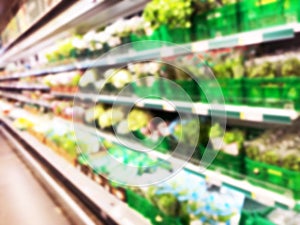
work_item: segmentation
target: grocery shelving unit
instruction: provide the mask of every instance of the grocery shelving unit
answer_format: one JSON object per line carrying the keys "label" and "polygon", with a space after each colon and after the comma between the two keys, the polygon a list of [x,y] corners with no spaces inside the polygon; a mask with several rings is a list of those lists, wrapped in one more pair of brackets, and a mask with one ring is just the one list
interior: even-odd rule
{"label": "grocery shelving unit", "polygon": [[[81,100],[89,100],[95,103],[115,104],[122,105],[135,106],[147,109],[156,109],[171,112],[176,112],[191,113],[204,116],[210,115],[211,116],[223,116],[223,108],[218,111],[217,108],[212,108],[209,104],[201,103],[188,103],[177,101],[172,101],[172,108],[169,104],[162,100],[150,99],[144,99],[138,102],[139,98],[118,96],[119,97],[105,95],[85,94],[70,94],[51,92],[57,98],[64,98],[73,100],[77,98]],[[276,109],[272,108],[260,107],[238,106],[234,105],[225,105],[226,117],[230,119],[237,119],[243,121],[250,121],[260,123],[292,124],[299,116],[298,112],[294,110]],[[6,93],[0,92],[0,96],[7,98],[23,102],[30,103],[50,108],[49,104],[41,101],[34,101],[20,95]],[[26,90],[37,90],[34,88],[26,88]],[[17,87],[13,89],[24,89]]]}
{"label": "grocery shelving unit", "polygon": [[[51,104],[45,101],[30,99],[10,91],[41,91],[50,92],[54,99],[80,100],[113,105],[135,106],[140,108],[158,110],[169,112],[181,112],[204,116],[223,117],[223,108],[219,111],[209,104],[198,102],[190,103],[179,101],[172,101],[173,107],[171,107],[162,100],[156,99],[144,99],[140,102],[138,97],[133,97],[79,93],[72,94],[56,92],[47,87],[37,85],[33,86],[19,86],[2,85],[1,82],[8,82],[28,77],[37,77],[71,71],[102,67],[106,68],[115,67],[139,60],[153,60],[184,55],[188,52],[197,53],[224,48],[229,48],[253,45],[294,38],[296,33],[300,32],[300,23],[293,23],[284,25],[215,38],[176,46],[168,46],[142,51],[129,50],[128,52],[99,59],[88,59],[60,65],[30,69],[0,77],[0,93],[0,97],[16,101],[36,105],[51,110]],[[0,56],[0,65],[10,62],[17,62],[28,55],[33,55],[36,50],[51,45],[58,39],[69,34],[67,31],[74,27],[84,27],[84,29],[107,24],[113,21],[121,15],[125,17],[140,12],[148,1],[144,0],[131,1],[127,0],[120,0],[106,1],[98,0],[89,2],[79,1],[70,1],[66,4],[61,2],[48,11],[27,30],[8,45]],[[76,192],[96,215],[114,224],[149,224],[149,222],[132,210],[124,203],[110,194],[90,179],[83,175],[52,152],[49,148],[38,141],[28,133],[16,129],[8,118],[1,115],[2,130],[12,142],[16,141],[15,145],[20,146],[20,141],[28,146],[54,170],[67,181],[68,185],[76,188]],[[285,209],[300,210],[300,201],[294,199],[288,191],[283,188],[284,195],[259,187],[255,186],[245,180],[238,180],[222,174],[217,171],[205,170],[199,165],[187,163],[184,169],[205,178],[208,183],[218,186],[224,186],[229,187],[242,193],[249,198],[266,205]],[[299,112],[293,109],[279,109],[264,107],[257,107],[225,104],[224,109],[227,119],[238,120],[240,124],[247,123],[262,124],[266,126],[270,124],[281,125],[294,125],[299,119]],[[120,144],[117,138],[111,134],[83,124],[74,124],[83,131],[95,135],[116,144]],[[173,164],[182,164],[181,159],[167,154],[151,151],[147,153],[152,157],[168,161]],[[70,124],[69,120],[59,119],[64,123]],[[137,144],[136,149],[145,148]],[[84,183],[84,191],[80,185]],[[51,15],[50,20],[44,20]]]}
{"label": "grocery shelving unit", "polygon": [[[17,148],[22,148],[20,142],[23,142],[29,145],[37,156],[46,164],[50,165],[51,171],[62,178],[65,184],[72,188],[73,191],[82,199],[89,204],[89,209],[102,219],[112,224],[128,224],[128,222],[135,224],[151,224],[137,213],[129,208],[127,205],[108,192],[103,188],[83,174],[79,173],[77,169],[54,153],[51,149],[41,143],[36,139],[26,132],[18,131],[12,124],[10,120],[3,118],[1,120],[5,128],[1,128],[4,133]],[[21,139],[19,141],[15,140],[15,138]],[[81,184],[85,185],[83,190]],[[86,223],[88,222],[84,221],[82,222]]]}

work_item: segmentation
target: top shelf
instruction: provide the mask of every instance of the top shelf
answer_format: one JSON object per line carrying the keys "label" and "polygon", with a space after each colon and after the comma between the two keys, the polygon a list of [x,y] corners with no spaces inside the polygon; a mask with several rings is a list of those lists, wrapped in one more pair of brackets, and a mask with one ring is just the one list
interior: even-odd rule
{"label": "top shelf", "polygon": [[22,1],[18,0],[11,0],[9,1],[0,1],[0,33],[3,31],[14,15],[16,14],[22,3]]}
{"label": "top shelf", "polygon": [[[241,46],[245,46],[279,40],[290,39],[295,37],[295,33],[300,31],[300,23],[294,23],[265,29],[257,30],[249,32],[245,32],[233,35],[201,41],[194,42],[186,44],[171,46],[165,46],[165,47],[142,51],[136,51],[131,49],[124,53],[113,56],[108,56],[97,59],[89,59],[63,65],[40,69],[36,69],[14,74],[9,76],[1,77],[0,81],[32,76],[38,76],[63,72],[81,69],[85,69],[97,67],[111,67],[124,64],[135,61],[149,60],[184,55],[188,52],[195,53],[199,53],[211,50]],[[6,53],[2,58],[8,57]]]}
{"label": "top shelf", "polygon": [[[63,1],[65,6],[53,17],[48,21],[43,19],[44,17],[52,15],[55,9],[59,8],[60,4],[55,7],[51,10],[36,23],[23,33],[5,49],[0,58],[0,64],[4,65],[10,61],[15,61],[23,58],[27,58],[29,54],[34,54],[41,49],[45,48],[45,46],[55,42],[56,39],[59,38],[61,34],[70,30],[71,29],[79,27],[84,30],[92,29],[90,27],[105,25],[111,22],[121,16],[125,17],[138,12],[143,9],[148,0],[138,0],[134,1],[128,0],[96,0],[92,1]],[[51,43],[48,42],[51,38]],[[67,4],[64,2],[70,2]]]}

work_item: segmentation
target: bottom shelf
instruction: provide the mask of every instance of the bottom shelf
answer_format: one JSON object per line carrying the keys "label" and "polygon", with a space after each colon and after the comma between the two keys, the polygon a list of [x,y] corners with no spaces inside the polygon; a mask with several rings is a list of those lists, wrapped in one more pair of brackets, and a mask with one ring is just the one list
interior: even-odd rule
{"label": "bottom shelf", "polygon": [[43,165],[47,165],[47,169],[57,176],[55,178],[62,180],[66,187],[76,195],[95,215],[98,218],[112,224],[126,225],[141,224],[149,225],[151,223],[135,211],[128,207],[128,205],[117,198],[95,182],[81,173],[79,173],[77,169],[46,146],[25,131],[20,131],[13,127],[12,122],[5,118],[1,118],[4,128],[1,129],[9,135],[10,135],[14,145],[20,147],[22,143],[29,147],[31,153],[37,157]]}
{"label": "bottom shelf", "polygon": [[[191,164],[187,164],[184,170],[189,172],[205,179],[208,183],[216,185],[220,187],[224,186],[237,191],[249,197],[268,205],[285,208],[289,208],[293,209],[298,203],[290,197],[278,194],[268,190],[251,185],[247,180],[238,180],[219,173],[218,171],[204,170],[198,166]],[[24,142],[31,146],[37,152],[49,161],[53,155],[60,159],[59,162],[63,159],[59,157],[50,149],[26,132],[20,131],[13,127],[12,122],[3,117],[2,121],[10,131]],[[106,183],[102,188],[102,195],[106,196],[110,191],[113,198],[116,199],[113,195],[118,196],[123,200],[122,195],[124,196],[125,190],[105,181]],[[87,165],[80,165],[81,171],[93,178],[96,183],[102,183],[101,176],[96,176],[90,169]],[[126,204],[119,200],[115,200],[115,203],[109,203],[115,205],[123,205],[121,211],[124,211],[123,207],[130,210]],[[155,157],[169,158],[169,156],[159,153],[155,153]],[[154,219],[163,224],[167,224],[162,222],[163,214]],[[91,128],[81,124],[83,131],[91,130]],[[108,134],[103,138],[108,138],[109,140],[113,140],[113,136]],[[149,220],[143,219],[144,221],[137,224],[149,224]],[[97,193],[97,198],[93,197],[89,199],[103,199],[103,196],[100,198],[99,193]],[[180,159],[172,159],[170,162],[175,163]],[[127,216],[127,221],[132,221],[132,218]],[[92,193],[94,194],[95,190],[90,193],[87,193],[88,197]],[[61,122],[70,123],[69,121],[60,120]],[[70,168],[75,169],[70,164],[69,165]],[[51,150],[51,153],[44,153]],[[72,182],[79,182],[76,179]],[[68,164],[65,160],[63,164]],[[64,176],[69,176],[66,172]],[[105,214],[106,212],[106,208],[103,210]],[[93,133],[99,133],[94,130]],[[56,160],[53,161],[56,165]],[[47,154],[51,157],[49,159]],[[110,214],[110,210],[107,214]],[[76,173],[78,173],[75,168]],[[86,192],[87,190],[82,191]]]}

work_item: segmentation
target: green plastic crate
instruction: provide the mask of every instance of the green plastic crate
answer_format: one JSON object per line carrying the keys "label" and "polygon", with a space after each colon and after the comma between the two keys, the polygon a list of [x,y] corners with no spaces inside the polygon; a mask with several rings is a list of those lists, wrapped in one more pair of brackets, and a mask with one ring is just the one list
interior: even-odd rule
{"label": "green plastic crate", "polygon": [[276,225],[267,219],[262,217],[256,216],[249,218],[244,225]]}
{"label": "green plastic crate", "polygon": [[285,0],[284,3],[284,11],[286,23],[290,23],[299,22],[300,20],[300,5],[298,0]]}
{"label": "green plastic crate", "polygon": [[[262,221],[260,219],[258,220],[257,218],[263,218],[262,224],[267,224],[263,222],[269,222],[266,218],[268,214],[274,210],[274,207],[271,207],[265,206],[259,203],[254,200],[247,198],[246,199],[244,203],[244,206],[242,211],[240,220],[239,225],[260,225],[260,223],[257,223]],[[267,225],[273,225],[272,223],[270,224],[270,223]]]}
{"label": "green plastic crate", "polygon": [[209,29],[206,18],[207,17],[206,12],[205,14],[195,15],[192,19],[192,40],[195,41],[207,39],[209,38]]}
{"label": "green plastic crate", "polygon": [[285,77],[283,78],[244,78],[244,90],[245,100],[246,104],[254,106],[270,107],[279,108],[285,108],[300,109],[300,78],[296,77]]}
{"label": "green plastic crate", "polygon": [[218,81],[210,80],[201,80],[202,84],[204,87],[204,89],[200,91],[201,101],[207,103],[208,103],[207,95],[208,97],[212,99],[212,101],[216,100],[217,101],[222,101],[224,100],[226,104],[242,104],[244,99],[243,94],[243,80],[241,79],[229,79],[225,78],[227,79],[218,79]]}
{"label": "green plastic crate", "polygon": [[247,31],[257,29],[279,25],[287,23],[286,22],[284,7],[284,0],[244,0],[239,3],[240,25],[241,31]]}
{"label": "green plastic crate", "polygon": [[254,184],[259,186],[266,187],[265,182],[267,178],[267,169],[264,167],[259,167],[259,165],[254,161],[246,157],[245,160],[246,174],[250,183]]}
{"label": "green plastic crate", "polygon": [[171,149],[171,142],[169,138],[167,137],[159,137],[158,140],[155,141],[151,139],[146,137],[140,130],[137,130],[131,133],[137,138],[141,140],[141,143],[148,147],[163,153],[166,153],[170,151]]}
{"label": "green plastic crate", "polygon": [[157,141],[153,141],[152,139],[147,138],[142,140],[142,141],[145,145],[146,146],[160,152],[165,153],[169,152],[170,148],[170,145],[167,138],[165,137],[159,137]]}
{"label": "green plastic crate", "polygon": [[159,29],[161,41],[170,42],[179,44],[190,43],[191,41],[191,29],[187,28],[176,28],[172,29],[170,28],[166,25],[163,25],[159,27]]}
{"label": "green plastic crate", "polygon": [[[268,164],[252,160],[248,158],[246,158],[246,174],[251,178],[258,179],[256,180],[260,180],[263,182],[255,182],[255,184],[270,189],[268,185],[264,185],[263,183],[268,182],[275,185],[282,187],[285,187],[292,191],[295,199],[300,199],[300,173],[296,171],[293,171],[282,168],[278,166],[272,165],[268,165]],[[274,189],[270,188],[272,189],[270,190],[276,191],[278,190]]]}
{"label": "green plastic crate", "polygon": [[226,103],[231,104],[242,104],[243,102],[243,80],[241,79],[224,79],[220,80],[220,79],[218,80],[221,86],[222,90]]}
{"label": "green plastic crate", "polygon": [[[214,169],[212,170],[218,169],[224,174],[237,179],[241,179],[243,177],[240,175],[244,174],[244,155],[242,154],[236,155],[238,156],[231,155],[222,151],[219,151],[216,157],[211,164],[212,165],[207,165],[209,169]],[[207,148],[205,149],[205,148],[201,146],[200,149],[201,155],[203,155],[205,151],[215,151],[215,150]],[[205,166],[206,161],[202,161],[202,162]]]}
{"label": "green plastic crate", "polygon": [[209,29],[209,33],[211,38],[237,33],[239,25],[238,24],[238,4],[232,4],[228,5],[224,5],[223,7],[214,9],[208,11],[206,15],[207,25]]}
{"label": "green plastic crate", "polygon": [[159,81],[157,79],[150,84],[133,82],[131,85],[134,93],[139,97],[144,98],[161,98],[161,85]]}
{"label": "green plastic crate", "polygon": [[[174,80],[170,81],[166,80],[161,81],[163,89],[162,96],[163,97],[169,100],[178,100],[187,101],[191,99],[192,101],[196,101],[200,100],[200,94],[198,85],[196,81],[192,80]],[[178,87],[174,85],[176,85],[180,86]]]}
{"label": "green plastic crate", "polygon": [[153,41],[157,41],[161,40],[160,34],[159,30],[154,30],[152,34],[148,36],[146,35],[131,34],[130,37],[130,41],[132,45],[133,49],[134,49],[137,51],[143,51],[160,47],[158,42],[150,42]]}
{"label": "green plastic crate", "polygon": [[286,108],[294,108],[298,110],[300,109],[300,77],[293,76],[289,77],[281,78],[283,85],[282,90],[283,88],[283,98],[285,102]]}
{"label": "green plastic crate", "polygon": [[151,203],[148,200],[134,192],[128,189],[126,189],[126,195],[127,203],[130,207],[134,209],[150,220],[153,225],[184,225],[179,218],[175,218],[164,215],[160,210]]}

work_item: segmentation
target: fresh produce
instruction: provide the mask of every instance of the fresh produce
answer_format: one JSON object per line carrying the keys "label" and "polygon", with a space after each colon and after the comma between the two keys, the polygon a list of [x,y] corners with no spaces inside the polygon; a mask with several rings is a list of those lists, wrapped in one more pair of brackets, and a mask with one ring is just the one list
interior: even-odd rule
{"label": "fresh produce", "polygon": [[220,125],[219,123],[215,123],[215,124],[211,126],[209,136],[211,138],[215,138],[222,137],[223,133],[224,135],[224,130]]}
{"label": "fresh produce", "polygon": [[178,141],[186,144],[192,146],[198,146],[199,143],[203,144],[201,145],[206,145],[208,141],[208,134],[210,127],[204,123],[202,125],[199,120],[195,119],[190,119],[192,120],[178,121],[174,122],[176,123],[173,134],[177,139]]}
{"label": "fresh produce", "polygon": [[299,59],[295,58],[290,58],[286,60],[282,63],[282,65],[281,72],[282,76],[297,76],[299,75],[300,67],[300,63]]}
{"label": "fresh produce", "polygon": [[212,0],[193,0],[192,3],[194,10],[195,8],[195,13],[198,14],[202,14],[208,11],[209,10],[214,8],[218,6],[218,1]]}
{"label": "fresh produce", "polygon": [[253,67],[254,66],[249,67],[248,70],[248,76],[252,78],[261,77],[271,78],[275,77],[275,71],[273,66],[271,62],[267,62],[267,61],[265,62]]}
{"label": "fresh produce", "polygon": [[34,125],[34,123],[30,120],[26,118],[21,117],[17,118],[14,122],[14,126],[21,130],[26,130],[33,127]]}
{"label": "fresh produce", "polygon": [[199,221],[205,224],[218,224],[222,222],[227,224],[231,224],[231,220],[238,220],[239,214],[243,204],[243,196],[234,191],[232,191],[227,188],[222,188],[222,192],[208,191],[205,181],[201,178],[183,171],[173,178],[165,182],[158,185],[152,185],[144,189],[134,190],[136,192],[145,197],[151,204],[159,209],[164,214],[180,220],[182,224],[191,224],[194,222]]}
{"label": "fresh produce", "polygon": [[134,131],[138,130],[147,126],[149,122],[152,118],[151,114],[148,112],[144,110],[138,109],[133,109],[128,115],[127,119],[128,125],[128,127],[130,131]]}
{"label": "fresh produce", "polygon": [[185,1],[187,0],[153,0],[147,4],[145,8],[143,13],[143,17],[145,21],[150,23],[153,30],[157,29],[162,25],[166,25],[172,28],[187,28],[191,27],[190,17],[191,17],[193,11],[192,7],[191,0]]}
{"label": "fresh produce", "polygon": [[229,144],[234,143],[238,143],[239,147],[242,147],[243,143],[245,139],[245,135],[243,131],[236,129],[232,129],[234,130],[227,131],[225,132],[224,137],[224,143]]}
{"label": "fresh produce", "polygon": [[129,19],[120,19],[111,24],[104,28],[100,29],[100,31],[91,30],[84,34],[76,34],[69,38],[59,41],[55,47],[50,49],[46,55],[49,62],[56,62],[65,59],[72,58],[89,57],[93,57],[95,54],[98,55],[107,51],[111,47],[115,47],[123,43],[127,37],[128,38],[131,33],[144,34],[146,25],[142,17],[136,16]]}
{"label": "fresh produce", "polygon": [[108,109],[103,113],[99,116],[98,120],[98,124],[100,128],[107,128],[112,126],[115,125],[121,121],[125,118],[125,115],[122,107],[113,107],[115,108],[110,108]]}
{"label": "fresh produce", "polygon": [[207,58],[207,62],[211,67],[215,77],[218,79],[223,78],[239,78],[243,77],[245,72],[244,57],[244,53],[240,51],[235,51],[228,54],[223,54],[211,57],[213,58]]}
{"label": "fresh produce", "polygon": [[243,147],[245,139],[245,134],[243,131],[236,129],[226,130],[226,131],[217,123],[216,123],[211,127],[209,135],[210,136],[211,144],[213,148],[220,147],[219,145],[215,146],[214,142],[219,143],[219,139],[223,137],[223,141],[222,145],[220,149],[221,151],[231,155],[237,155],[241,154]]}
{"label": "fresh produce", "polygon": [[91,123],[98,119],[101,115],[102,114],[105,112],[105,109],[103,105],[102,104],[98,104],[95,106],[90,108],[85,111],[85,120],[87,123]]}
{"label": "fresh produce", "polygon": [[132,63],[128,64],[128,70],[134,74],[135,78],[136,79],[137,79],[150,76],[159,77],[161,73],[161,71],[163,64],[158,62],[146,62],[142,63]]}
{"label": "fresh produce", "polygon": [[75,72],[67,72],[53,75],[49,75],[45,77],[44,76],[43,83],[46,85],[50,87],[53,91],[66,92],[73,92],[77,91],[80,79],[81,79],[81,72],[77,71],[73,71]]}
{"label": "fresh produce", "polygon": [[273,165],[285,168],[291,170],[296,171],[300,171],[300,151],[299,146],[300,142],[299,135],[299,131],[295,129],[290,128],[285,130],[281,129],[267,131],[259,137],[251,141],[246,143],[246,155],[251,159]]}
{"label": "fresh produce", "polygon": [[109,69],[104,76],[107,78],[107,82],[112,84],[115,88],[119,89],[122,88],[128,84],[132,82],[133,78],[132,79],[132,75],[128,70],[124,69]]}

